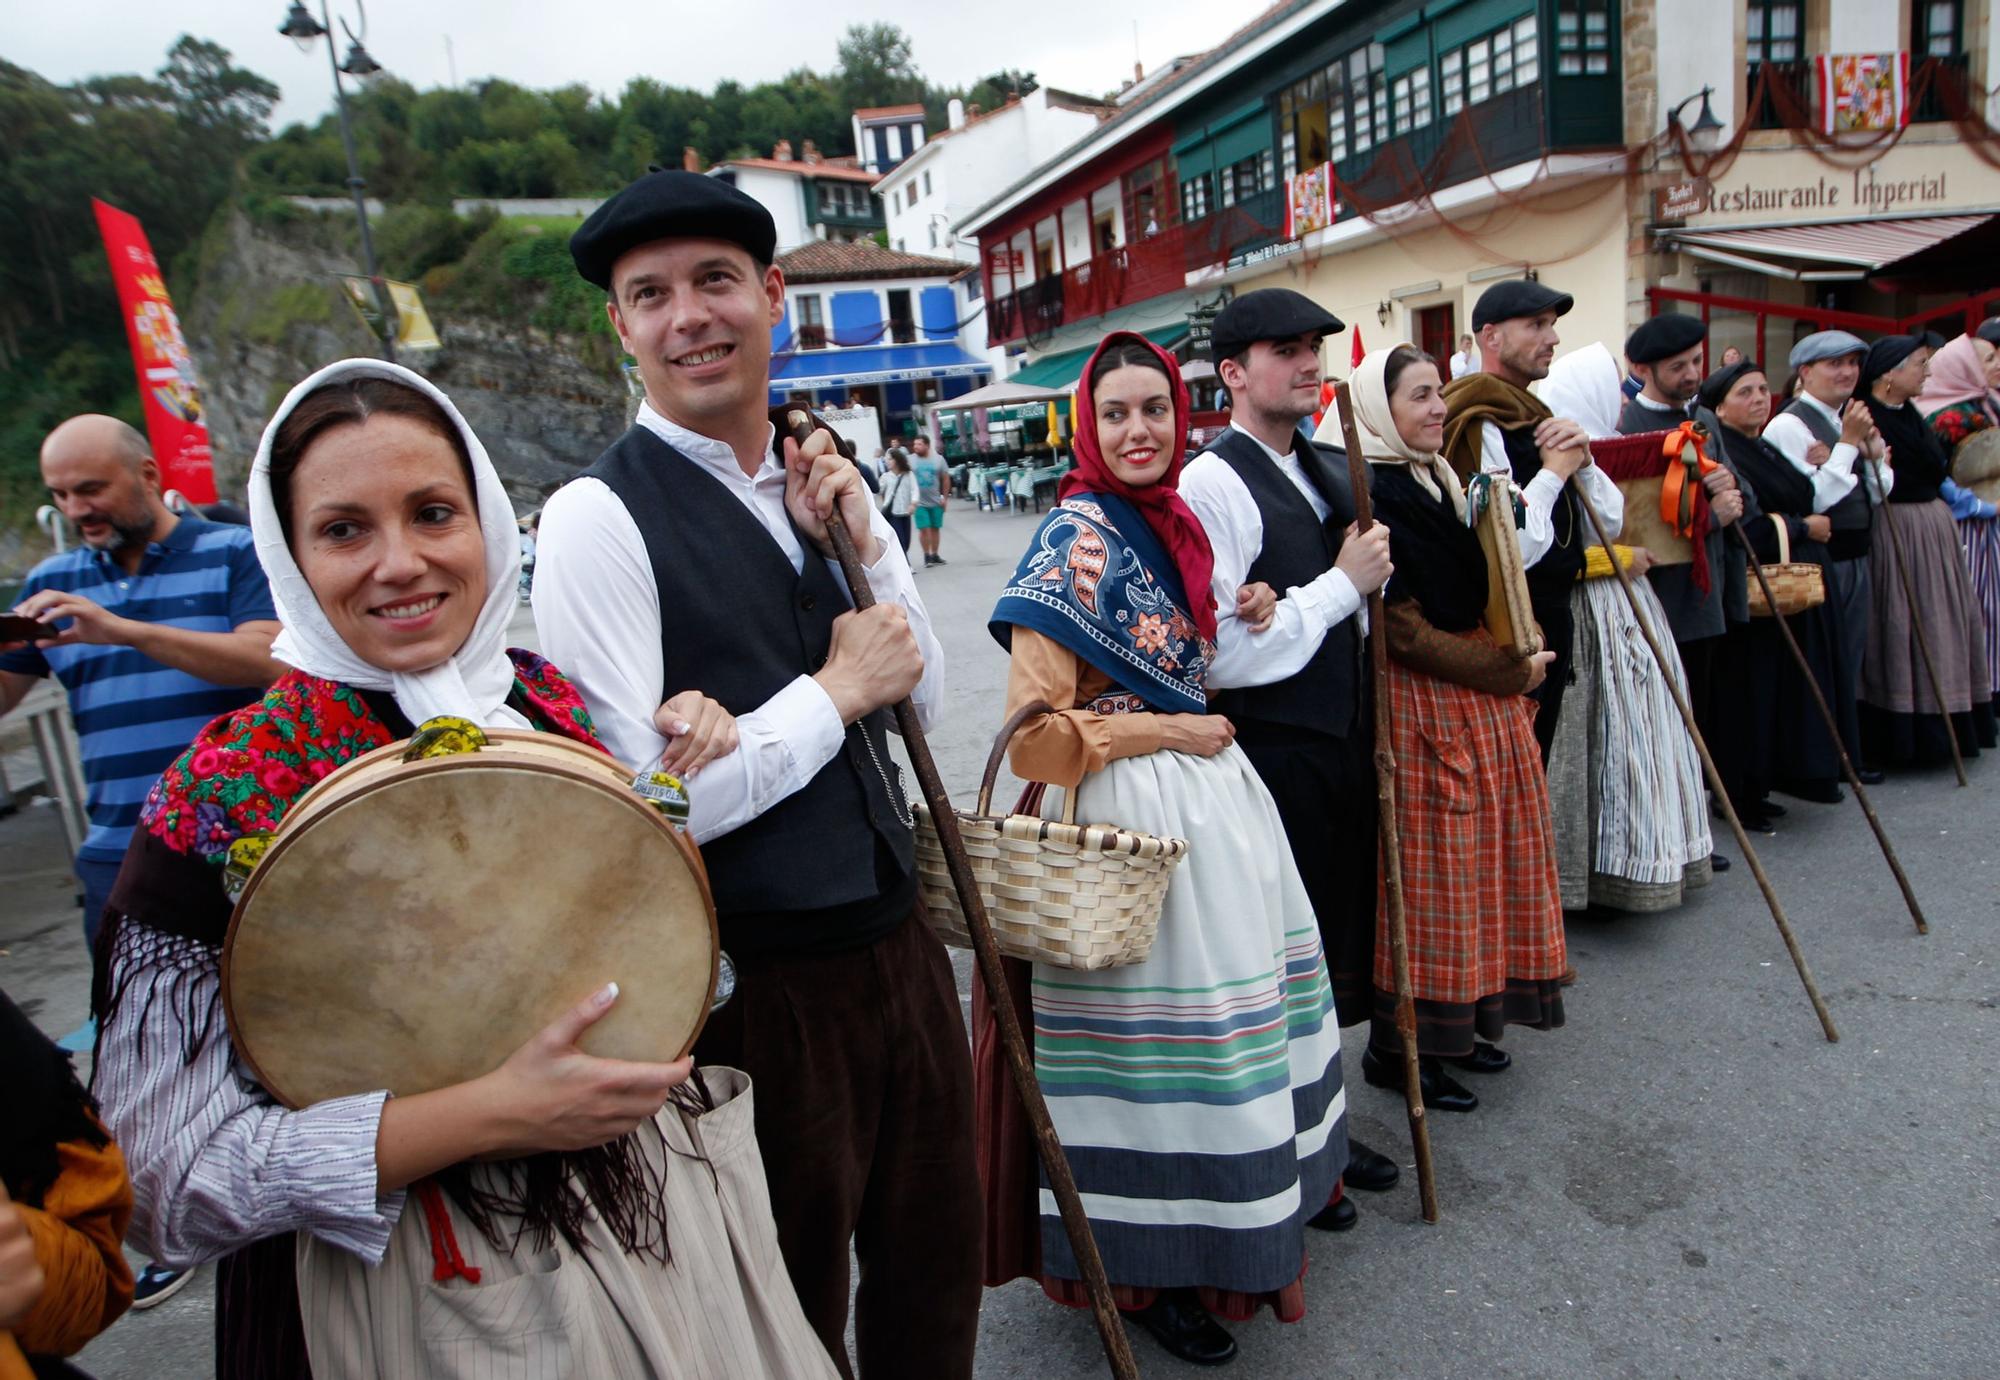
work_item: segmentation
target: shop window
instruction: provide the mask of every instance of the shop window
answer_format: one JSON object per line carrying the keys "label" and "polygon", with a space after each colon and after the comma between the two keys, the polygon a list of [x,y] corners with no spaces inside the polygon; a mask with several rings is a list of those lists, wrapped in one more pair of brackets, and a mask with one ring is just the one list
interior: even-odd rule
{"label": "shop window", "polygon": [[1611,71],[1611,0],[1560,0],[1556,14],[1556,71],[1559,76],[1605,76]]}

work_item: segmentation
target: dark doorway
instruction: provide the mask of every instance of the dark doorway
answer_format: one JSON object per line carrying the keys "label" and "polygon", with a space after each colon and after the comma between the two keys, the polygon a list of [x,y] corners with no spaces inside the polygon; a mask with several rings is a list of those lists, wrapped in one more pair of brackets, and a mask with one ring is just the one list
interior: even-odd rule
{"label": "dark doorway", "polygon": [[1447,374],[1449,358],[1456,348],[1455,329],[1455,306],[1447,303],[1421,309],[1416,313],[1417,343],[1420,349],[1437,361],[1441,375]]}
{"label": "dark doorway", "polygon": [[909,290],[891,289],[886,292],[891,339],[896,343],[909,343],[915,339],[915,323],[912,313],[911,294]]}

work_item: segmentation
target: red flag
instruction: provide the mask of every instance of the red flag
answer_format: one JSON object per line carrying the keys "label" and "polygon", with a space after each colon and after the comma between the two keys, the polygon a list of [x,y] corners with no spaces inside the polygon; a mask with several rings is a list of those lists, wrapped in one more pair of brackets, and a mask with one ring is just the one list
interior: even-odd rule
{"label": "red flag", "polygon": [[93,205],[121,303],[143,403],[150,443],[162,474],[163,487],[177,490],[193,504],[216,501],[210,442],[202,416],[202,399],[193,363],[158,265],[138,219],[93,198]]}
{"label": "red flag", "polygon": [[1365,352],[1360,325],[1357,323],[1352,329],[1352,339],[1350,368],[1357,368],[1363,359]]}

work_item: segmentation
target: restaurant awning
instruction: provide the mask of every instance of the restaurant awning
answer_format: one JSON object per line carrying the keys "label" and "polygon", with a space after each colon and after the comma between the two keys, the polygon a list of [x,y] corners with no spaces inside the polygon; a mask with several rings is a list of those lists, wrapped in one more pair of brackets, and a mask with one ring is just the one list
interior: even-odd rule
{"label": "restaurant awning", "polygon": [[987,385],[966,394],[928,406],[934,412],[1043,403],[1067,398],[1067,394],[1059,390],[1019,383],[1018,376]]}
{"label": "restaurant awning", "polygon": [[773,356],[770,383],[773,393],[987,374],[992,366],[951,342],[926,342],[825,350],[801,350]]}
{"label": "restaurant awning", "polygon": [[1989,214],[1962,215],[1711,230],[1678,228],[1656,231],[1666,245],[1711,262],[1799,282],[1862,281],[1901,275],[1902,266],[1920,259],[1941,268],[1946,260],[1956,266],[1961,251],[1984,254],[1999,217]]}
{"label": "restaurant awning", "polygon": [[[1009,381],[1053,388],[1060,392],[1072,391],[1079,380],[1083,369],[1097,346],[1093,345],[1046,356],[1027,365],[1013,375]],[[1189,329],[1184,321],[1140,333],[1163,349],[1171,350],[1188,337]]]}

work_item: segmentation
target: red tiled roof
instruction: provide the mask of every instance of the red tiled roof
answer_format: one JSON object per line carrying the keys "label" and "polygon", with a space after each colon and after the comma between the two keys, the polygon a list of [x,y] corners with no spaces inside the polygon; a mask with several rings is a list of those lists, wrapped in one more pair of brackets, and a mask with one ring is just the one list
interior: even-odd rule
{"label": "red tiled roof", "polygon": [[802,159],[783,160],[767,158],[746,157],[722,160],[716,167],[742,167],[783,172],[803,176],[829,178],[873,184],[878,178],[878,174],[853,166],[851,162],[824,159],[810,164]]}
{"label": "red tiled roof", "polygon": [[922,104],[906,104],[897,106],[873,108],[858,108],[853,113],[854,117],[865,121],[869,119],[910,115],[921,116],[926,112]]}
{"label": "red tiled roof", "polygon": [[779,255],[776,262],[788,281],[800,283],[915,277],[955,277],[978,267],[958,260],[913,254],[885,248],[869,239],[850,243],[816,240]]}

